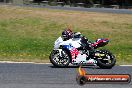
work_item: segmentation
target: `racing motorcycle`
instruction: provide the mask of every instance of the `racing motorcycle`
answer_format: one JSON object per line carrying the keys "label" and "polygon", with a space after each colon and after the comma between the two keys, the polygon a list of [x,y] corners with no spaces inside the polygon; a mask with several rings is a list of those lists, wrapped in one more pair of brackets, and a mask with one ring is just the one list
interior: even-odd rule
{"label": "racing motorcycle", "polygon": [[[66,41],[63,41],[61,37],[60,37],[55,41],[54,46],[54,48],[49,57],[50,61],[54,66],[59,67],[66,67],[70,64],[78,66],[81,65],[95,65],[100,67],[101,68],[105,69],[109,69],[113,67],[115,65],[116,61],[115,57],[110,51],[106,50],[103,49],[99,50],[96,48],[102,47],[108,44],[109,40],[108,39],[104,39],[102,38],[98,39],[94,42],[93,43],[91,42],[87,44],[83,42],[82,43],[83,38],[78,37],[76,38],[72,38]],[[88,39],[85,40],[88,42]],[[87,46],[89,47],[86,47]]]}

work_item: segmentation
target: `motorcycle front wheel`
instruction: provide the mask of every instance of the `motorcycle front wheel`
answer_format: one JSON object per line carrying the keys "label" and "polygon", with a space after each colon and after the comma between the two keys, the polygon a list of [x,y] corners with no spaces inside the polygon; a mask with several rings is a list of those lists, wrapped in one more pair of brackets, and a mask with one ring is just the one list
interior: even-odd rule
{"label": "motorcycle front wheel", "polygon": [[104,54],[104,56],[102,56],[96,57],[97,61],[97,65],[101,68],[106,69],[110,69],[115,65],[116,61],[115,57],[110,51],[106,50],[99,50],[99,52],[97,53]]}
{"label": "motorcycle front wheel", "polygon": [[51,53],[49,58],[51,63],[56,67],[67,67],[68,66],[70,62],[70,58],[66,51],[62,51],[62,56],[60,56],[60,54],[57,50],[53,50]]}

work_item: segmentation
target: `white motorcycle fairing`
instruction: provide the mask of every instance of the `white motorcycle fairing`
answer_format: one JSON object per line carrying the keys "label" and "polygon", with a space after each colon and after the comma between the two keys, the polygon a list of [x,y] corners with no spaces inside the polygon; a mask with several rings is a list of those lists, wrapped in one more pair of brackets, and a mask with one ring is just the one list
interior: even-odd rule
{"label": "white motorcycle fairing", "polygon": [[68,46],[68,51],[69,49],[72,58],[72,62],[70,63],[74,64],[78,64],[82,63],[87,64],[94,64],[97,62],[93,59],[86,60],[86,59],[88,56],[87,55],[82,53],[82,52],[77,50],[77,48],[81,47],[81,40],[80,42],[81,38],[73,38],[66,41],[62,41],[64,40],[60,37],[55,41],[54,46],[54,50],[58,50],[61,57],[61,51],[63,51],[58,48],[62,45],[64,46]]}
{"label": "white motorcycle fairing", "polygon": [[76,48],[82,47],[81,46],[80,43],[81,45],[80,38],[73,39],[73,38],[66,41],[62,41],[64,40],[60,37],[55,41],[54,45],[54,49],[59,49],[60,45],[70,45]]}

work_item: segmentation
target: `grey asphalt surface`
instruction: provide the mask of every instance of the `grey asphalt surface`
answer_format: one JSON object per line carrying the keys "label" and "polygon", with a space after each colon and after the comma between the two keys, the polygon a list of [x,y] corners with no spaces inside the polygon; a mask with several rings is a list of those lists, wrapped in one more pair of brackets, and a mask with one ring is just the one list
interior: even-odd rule
{"label": "grey asphalt surface", "polygon": [[67,7],[53,6],[45,6],[44,8],[54,9],[67,10],[80,11],[94,12],[108,13],[122,14],[132,14],[132,10],[126,9],[119,9],[105,8],[90,8],[76,7]]}
{"label": "grey asphalt surface", "polygon": [[93,12],[107,13],[121,14],[132,14],[132,9],[119,9],[105,8],[89,8],[77,7],[63,6],[65,7],[59,6],[52,6],[46,5],[48,6],[38,5],[14,5],[8,4],[0,3],[0,5],[4,5],[15,6],[28,7],[41,8],[53,9],[66,10],[79,11]]}
{"label": "grey asphalt surface", "polygon": [[105,8],[89,8],[77,7],[63,6],[65,7],[59,6],[50,6],[46,5],[48,6],[36,5],[16,5],[18,6],[31,7],[38,8],[42,8],[53,9],[66,10],[79,11],[93,12],[107,13],[121,14],[132,14],[132,8],[131,10],[129,9],[119,9]]}
{"label": "grey asphalt surface", "polygon": [[[78,85],[76,82],[77,67],[60,68],[56,68],[54,67],[50,64],[30,64],[8,63],[0,63],[0,88],[132,88],[132,82],[128,84],[87,84],[83,86]],[[84,69],[90,74],[130,74],[132,77],[132,67],[127,66],[127,67],[120,66],[116,66],[111,69],[102,69],[96,68],[96,69],[93,67],[88,67]]]}

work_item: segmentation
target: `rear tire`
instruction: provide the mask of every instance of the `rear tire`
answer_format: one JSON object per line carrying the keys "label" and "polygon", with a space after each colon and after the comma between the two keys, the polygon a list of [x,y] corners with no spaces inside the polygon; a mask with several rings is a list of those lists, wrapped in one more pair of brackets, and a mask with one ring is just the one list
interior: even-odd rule
{"label": "rear tire", "polygon": [[57,50],[53,50],[51,53],[49,58],[51,63],[56,67],[67,67],[68,66],[70,62],[70,58],[67,53],[66,51],[62,51],[63,53],[61,58],[58,51],[57,53]]}
{"label": "rear tire", "polygon": [[[110,51],[106,50],[101,50],[98,52],[102,54],[103,53],[106,55],[100,58],[103,58],[101,59],[97,58],[97,64],[100,68],[105,69],[110,69],[115,65],[116,61],[115,57]],[[109,59],[111,62],[103,60],[104,59]]]}

